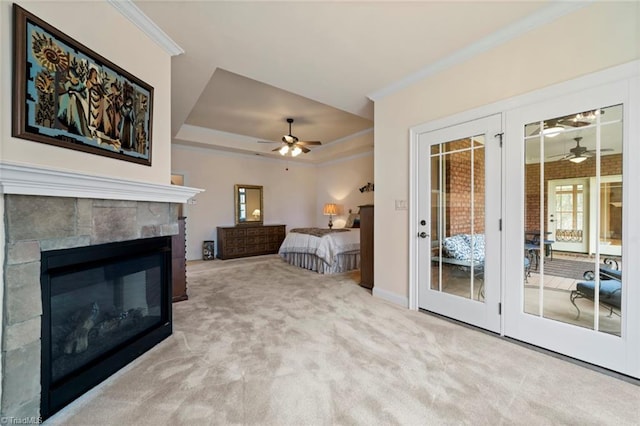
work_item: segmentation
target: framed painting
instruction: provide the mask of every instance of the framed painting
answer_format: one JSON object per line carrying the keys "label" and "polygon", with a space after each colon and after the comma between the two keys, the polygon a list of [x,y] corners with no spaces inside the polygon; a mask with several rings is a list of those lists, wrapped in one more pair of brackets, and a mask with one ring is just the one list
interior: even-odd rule
{"label": "framed painting", "polygon": [[151,166],[153,88],[139,79],[20,7],[14,4],[14,79],[12,136],[20,138]]}

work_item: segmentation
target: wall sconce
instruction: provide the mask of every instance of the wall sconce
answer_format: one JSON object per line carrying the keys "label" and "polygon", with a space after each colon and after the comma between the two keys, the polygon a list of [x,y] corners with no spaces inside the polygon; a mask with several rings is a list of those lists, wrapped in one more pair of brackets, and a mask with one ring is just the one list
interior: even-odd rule
{"label": "wall sconce", "polygon": [[324,215],[329,215],[330,217],[328,224],[329,229],[332,229],[333,224],[332,221],[332,217],[333,215],[337,215],[337,208],[336,204],[330,203],[328,203],[324,205],[323,212]]}
{"label": "wall sconce", "polygon": [[374,184],[370,182],[368,182],[367,185],[363,186],[364,187],[359,188],[359,190],[361,193],[368,192],[373,192],[374,190]]}

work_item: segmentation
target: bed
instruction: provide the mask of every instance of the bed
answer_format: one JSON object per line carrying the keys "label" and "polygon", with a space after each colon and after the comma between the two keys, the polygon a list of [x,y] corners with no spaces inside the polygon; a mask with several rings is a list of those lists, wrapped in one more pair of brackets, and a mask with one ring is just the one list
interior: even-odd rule
{"label": "bed", "polygon": [[324,274],[340,273],[359,268],[360,264],[360,228],[352,228],[326,229],[320,228],[296,228],[289,231],[279,250],[279,255],[290,264]]}

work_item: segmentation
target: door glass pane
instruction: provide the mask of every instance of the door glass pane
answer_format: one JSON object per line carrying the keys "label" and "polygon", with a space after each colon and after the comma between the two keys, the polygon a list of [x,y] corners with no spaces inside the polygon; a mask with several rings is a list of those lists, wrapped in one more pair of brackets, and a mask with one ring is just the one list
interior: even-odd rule
{"label": "door glass pane", "polygon": [[545,119],[525,125],[525,185],[524,238],[525,242],[524,311],[530,314],[620,336],[622,312],[622,192],[623,184],[622,161],[622,104],[593,110],[578,112],[565,116]]}
{"label": "door glass pane", "polygon": [[622,181],[615,181],[613,182],[605,182],[601,183],[600,198],[600,206],[602,214],[600,220],[600,244],[604,246],[622,246]]}
{"label": "door glass pane", "polygon": [[431,289],[471,299],[483,301],[484,259],[485,246],[484,231],[485,209],[485,163],[484,136],[478,136],[448,142],[432,146],[431,155],[431,235],[437,237],[432,239]]}

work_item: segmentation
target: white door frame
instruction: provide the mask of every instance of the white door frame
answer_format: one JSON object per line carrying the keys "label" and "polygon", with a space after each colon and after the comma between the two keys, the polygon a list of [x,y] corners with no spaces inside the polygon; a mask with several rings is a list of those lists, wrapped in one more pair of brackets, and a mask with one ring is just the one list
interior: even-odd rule
{"label": "white door frame", "polygon": [[[590,218],[590,207],[591,194],[590,187],[591,181],[589,177],[580,177],[582,178],[560,179],[549,180],[547,184],[547,202],[549,207],[548,216],[546,220],[548,230],[553,232],[547,239],[554,240],[553,249],[563,251],[575,251],[583,253],[587,253],[588,249],[589,237],[591,235]],[[583,239],[582,243],[568,243],[559,241],[555,233],[558,220],[555,208],[555,190],[551,190],[560,184],[576,184],[581,182],[584,186],[583,195],[584,198],[583,203],[584,212],[583,221]],[[550,223],[551,217],[555,213],[554,224]]]}

